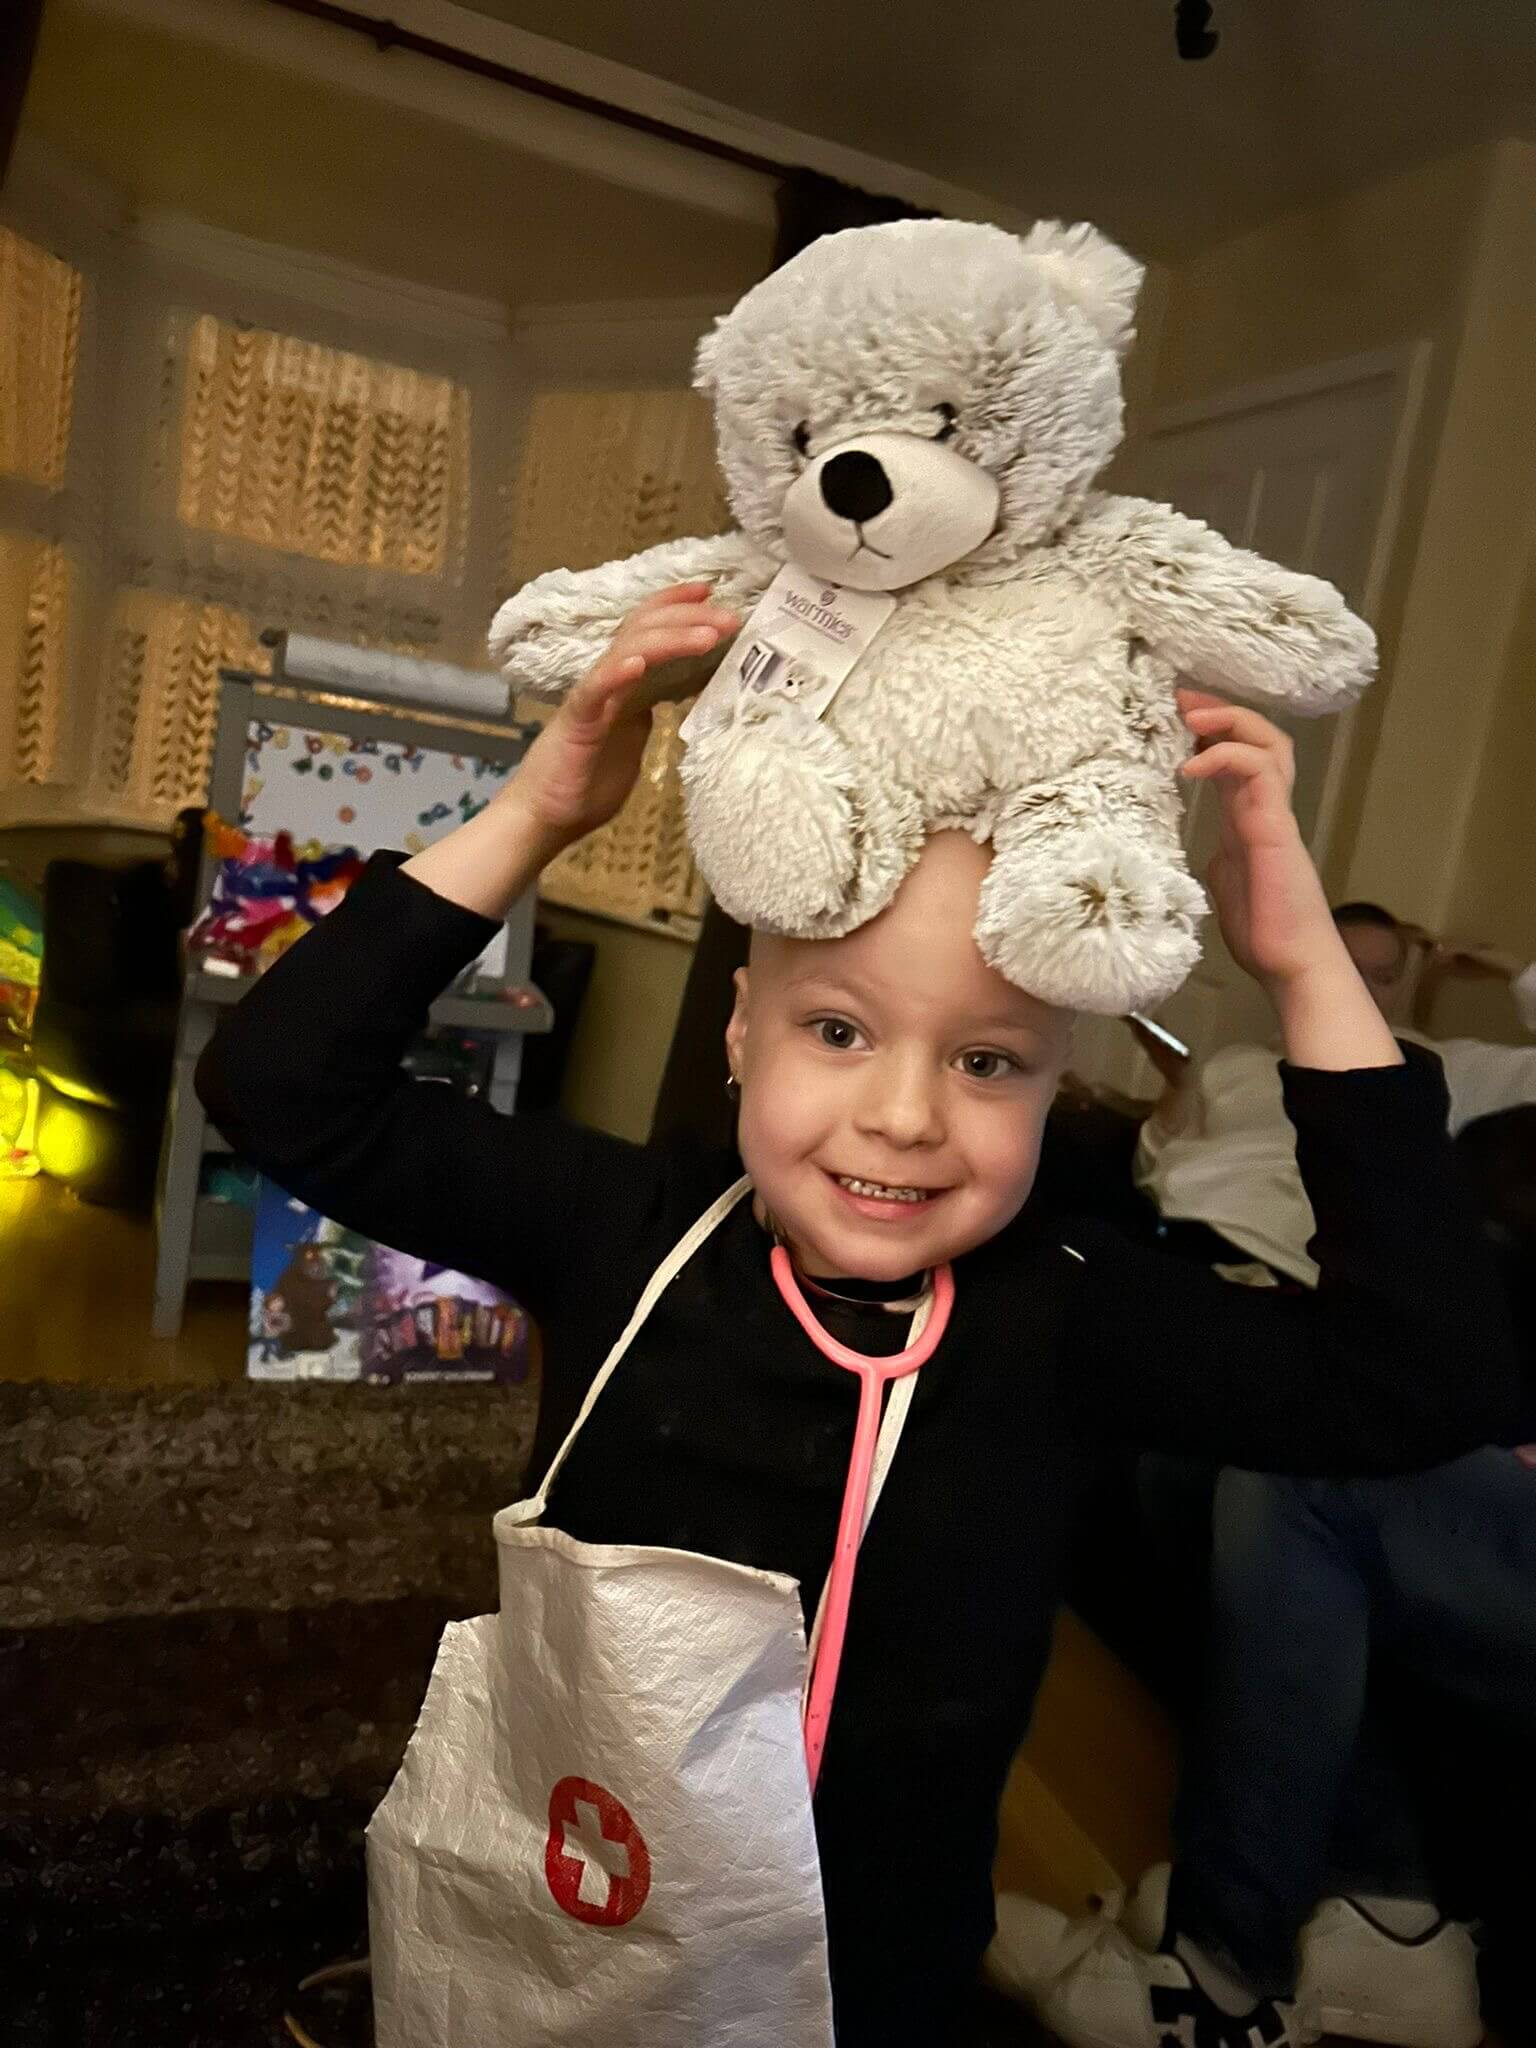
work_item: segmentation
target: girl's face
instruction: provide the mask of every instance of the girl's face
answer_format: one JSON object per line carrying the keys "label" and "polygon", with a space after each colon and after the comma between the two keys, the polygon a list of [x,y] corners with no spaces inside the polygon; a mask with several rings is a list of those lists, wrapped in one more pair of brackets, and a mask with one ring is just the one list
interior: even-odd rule
{"label": "girl's face", "polygon": [[935,834],[887,911],[844,939],[814,942],[754,936],[751,965],[737,976],[737,1004],[727,1031],[728,1057],[741,1084],[740,1147],[761,1203],[785,1235],[803,1271],[815,1275],[892,1280],[958,1255],[994,1236],[1022,1207],[1034,1178],[1043,1123],[1070,1045],[1070,1015],[1025,995],[984,963],[971,936],[988,854],[962,834]]}

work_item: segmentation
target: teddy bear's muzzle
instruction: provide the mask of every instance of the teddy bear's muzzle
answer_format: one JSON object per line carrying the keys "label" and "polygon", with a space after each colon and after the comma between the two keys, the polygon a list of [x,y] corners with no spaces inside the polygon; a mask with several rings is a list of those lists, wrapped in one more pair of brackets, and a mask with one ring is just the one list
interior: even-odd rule
{"label": "teddy bear's muzzle", "polygon": [[950,447],[925,437],[886,431],[864,435],[821,451],[790,487],[783,504],[783,531],[790,557],[818,578],[862,590],[899,590],[953,566],[991,535],[998,517],[1000,490],[991,474]]}

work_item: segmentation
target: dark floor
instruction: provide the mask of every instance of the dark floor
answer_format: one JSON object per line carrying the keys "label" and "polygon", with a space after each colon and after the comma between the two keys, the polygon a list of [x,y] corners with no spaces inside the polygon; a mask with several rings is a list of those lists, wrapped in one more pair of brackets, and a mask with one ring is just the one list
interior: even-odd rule
{"label": "dark floor", "polygon": [[444,1621],[495,1605],[491,1513],[517,1494],[531,1432],[533,1389],[270,1386],[182,1392],[0,1384],[0,2043],[55,2048],[258,2048],[278,2039],[285,1993],[301,1974],[364,1941],[363,1830],[403,1753]]}

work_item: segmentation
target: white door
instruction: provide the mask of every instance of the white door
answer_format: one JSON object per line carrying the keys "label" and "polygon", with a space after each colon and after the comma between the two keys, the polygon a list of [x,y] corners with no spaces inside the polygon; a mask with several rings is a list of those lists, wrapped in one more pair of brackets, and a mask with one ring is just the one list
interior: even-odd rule
{"label": "white door", "polygon": [[[1347,361],[1277,383],[1227,394],[1153,418],[1149,430],[1127,447],[1108,480],[1118,490],[1163,502],[1212,525],[1238,545],[1335,583],[1367,618],[1374,610],[1424,367],[1424,350]],[[1263,994],[1236,968],[1209,919],[1203,933],[1204,957],[1184,988],[1159,1015],[1200,1056],[1234,1040],[1270,1037],[1274,1022]],[[1323,855],[1351,721],[1327,718],[1284,721],[1297,742],[1296,810],[1315,855]],[[1071,1068],[1084,1080],[1145,1099],[1161,1085],[1124,1025],[1113,1019],[1083,1018],[1078,1027]],[[1201,786],[1189,806],[1185,838],[1193,869],[1202,871],[1214,847],[1214,792]]]}

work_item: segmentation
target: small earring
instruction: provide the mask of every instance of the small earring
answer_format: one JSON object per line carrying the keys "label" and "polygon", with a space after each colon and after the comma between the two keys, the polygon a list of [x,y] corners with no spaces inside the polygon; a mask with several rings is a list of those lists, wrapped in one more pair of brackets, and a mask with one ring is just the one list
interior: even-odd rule
{"label": "small earring", "polygon": [[733,1068],[728,1074],[725,1083],[725,1090],[728,1098],[734,1102],[740,1098],[740,1081]]}

